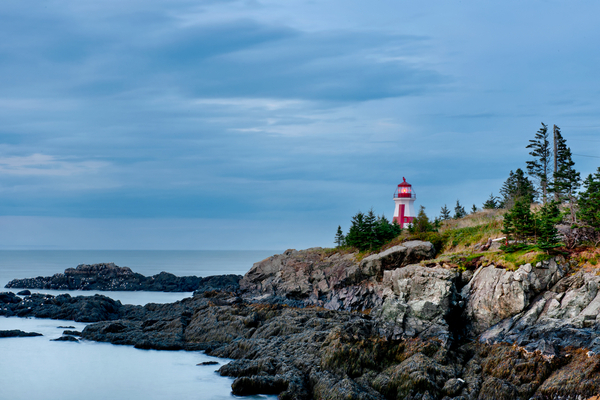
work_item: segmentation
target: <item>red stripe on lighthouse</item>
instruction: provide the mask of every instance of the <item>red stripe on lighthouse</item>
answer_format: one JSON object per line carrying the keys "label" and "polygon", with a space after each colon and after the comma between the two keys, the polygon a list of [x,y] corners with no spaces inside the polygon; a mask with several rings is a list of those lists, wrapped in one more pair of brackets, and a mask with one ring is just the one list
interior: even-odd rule
{"label": "red stripe on lighthouse", "polygon": [[398,216],[393,218],[393,220],[397,222],[400,226],[402,228],[404,223],[405,207],[405,205],[403,204],[399,204],[398,215]]}

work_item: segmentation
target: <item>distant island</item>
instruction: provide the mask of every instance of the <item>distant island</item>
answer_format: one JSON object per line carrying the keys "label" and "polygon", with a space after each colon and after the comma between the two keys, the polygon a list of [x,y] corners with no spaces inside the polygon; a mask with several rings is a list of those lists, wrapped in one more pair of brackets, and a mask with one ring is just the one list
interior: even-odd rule
{"label": "distant island", "polygon": [[236,286],[242,276],[236,275],[229,275],[205,278],[193,276],[178,277],[170,273],[164,272],[149,277],[133,272],[130,268],[117,266],[113,263],[102,263],[90,265],[82,264],[74,268],[69,268],[62,272],[49,277],[41,277],[11,280],[5,287],[10,288],[68,290],[130,291],[192,292],[207,287],[220,290],[230,285]]}

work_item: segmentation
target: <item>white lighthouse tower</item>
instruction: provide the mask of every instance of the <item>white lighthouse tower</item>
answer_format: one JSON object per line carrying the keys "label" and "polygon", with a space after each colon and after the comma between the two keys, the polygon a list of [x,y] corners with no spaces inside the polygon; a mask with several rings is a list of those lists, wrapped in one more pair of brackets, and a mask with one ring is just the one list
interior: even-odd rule
{"label": "white lighthouse tower", "polygon": [[411,223],[416,216],[414,205],[416,199],[416,195],[412,190],[412,186],[407,182],[403,176],[403,182],[398,185],[397,189],[394,193],[394,197],[395,207],[393,221],[396,221],[400,226],[402,228]]}

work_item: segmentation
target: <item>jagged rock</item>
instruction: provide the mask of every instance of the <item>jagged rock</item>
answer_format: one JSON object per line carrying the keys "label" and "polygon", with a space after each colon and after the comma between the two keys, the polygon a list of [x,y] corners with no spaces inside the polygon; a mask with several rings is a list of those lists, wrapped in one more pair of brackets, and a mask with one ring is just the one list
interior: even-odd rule
{"label": "jagged rock", "polygon": [[112,263],[103,263],[90,265],[83,264],[73,268],[68,268],[63,273],[56,274],[50,277],[42,277],[12,280],[4,287],[11,288],[45,289],[64,290],[99,290],[122,291],[141,291],[191,292],[198,288],[201,278],[193,276],[181,277],[165,272],[149,277],[133,272],[129,267],[119,267]]}
{"label": "jagged rock", "polygon": [[[425,333],[427,337],[435,337],[445,341],[449,340],[448,324],[446,318],[456,305],[458,299],[457,292],[454,282],[459,277],[457,273],[440,267],[434,268],[429,268],[418,265],[410,265],[406,267],[384,272],[382,285],[384,289],[382,294],[385,300],[381,307],[373,311],[373,315],[402,329],[404,335],[409,336],[421,335]],[[396,329],[396,336],[401,332]]]}
{"label": "jagged rock", "polygon": [[356,261],[355,254],[330,253],[320,248],[315,248],[301,251],[288,250],[282,254],[273,256],[253,265],[239,283],[246,299],[259,302],[279,302],[293,306],[320,306],[334,310],[366,310],[383,305],[382,293],[385,285],[381,284],[385,271],[401,268],[410,263],[433,257],[435,253],[433,245],[429,242],[411,241],[365,258],[360,263]]}
{"label": "jagged rock", "polygon": [[566,275],[567,269],[557,264],[555,260],[551,260],[548,264],[544,264],[545,268],[533,268],[530,263],[520,267],[515,271],[509,271],[501,268],[497,268],[493,265],[478,268],[470,282],[462,289],[462,296],[466,303],[465,313],[466,317],[471,322],[474,334],[480,333],[504,319],[515,315],[523,311],[537,294],[553,285]]}
{"label": "jagged rock", "polygon": [[531,351],[539,350],[547,356],[555,356],[557,347],[569,347],[586,348],[600,354],[600,276],[590,273],[578,272],[577,274],[564,278],[550,289],[534,300],[530,306],[522,312],[504,320],[487,330],[481,335],[480,340],[491,343],[502,342],[515,343]]}

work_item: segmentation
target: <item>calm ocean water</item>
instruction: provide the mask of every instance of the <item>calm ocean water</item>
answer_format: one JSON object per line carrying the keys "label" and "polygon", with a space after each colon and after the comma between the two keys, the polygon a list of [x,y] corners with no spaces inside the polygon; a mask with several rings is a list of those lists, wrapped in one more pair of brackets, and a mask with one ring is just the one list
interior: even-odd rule
{"label": "calm ocean water", "polygon": [[[97,399],[126,400],[209,399],[213,400],[234,398],[230,393],[231,379],[219,376],[215,371],[219,366],[196,366],[201,362],[211,360],[224,364],[229,360],[210,357],[201,352],[137,350],[132,347],[84,341],[78,343],[49,341],[60,336],[63,330],[60,326],[72,326],[81,331],[86,324],[65,321],[0,317],[0,330],[18,329],[43,333],[41,337],[0,339],[0,398],[15,400],[37,399],[52,400],[93,400]],[[179,275],[205,276],[231,273],[243,275],[254,263],[281,251],[44,251],[20,251],[0,250],[0,291],[8,291],[3,286],[12,279],[52,275],[83,263],[88,264],[107,262],[129,267],[135,272],[150,275],[165,271]],[[59,291],[39,290],[51,294],[91,295],[98,292],[130,304],[145,304],[149,302],[172,302],[190,295],[189,293]],[[277,396],[256,396],[251,398],[273,399]]]}

